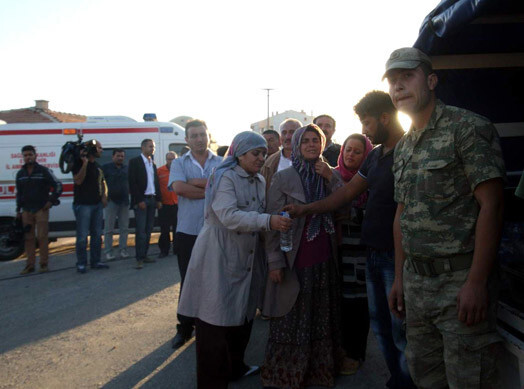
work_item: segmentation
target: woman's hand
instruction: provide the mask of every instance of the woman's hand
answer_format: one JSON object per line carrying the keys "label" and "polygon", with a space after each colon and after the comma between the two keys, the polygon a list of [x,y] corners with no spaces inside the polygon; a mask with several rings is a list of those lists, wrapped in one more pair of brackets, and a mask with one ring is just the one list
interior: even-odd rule
{"label": "woman's hand", "polygon": [[270,222],[270,226],[271,230],[277,230],[282,232],[286,232],[287,231],[291,228],[292,224],[292,220],[289,218],[283,216],[277,215],[271,215]]}
{"label": "woman's hand", "polygon": [[270,270],[269,275],[270,279],[275,283],[281,283],[283,279],[283,270],[281,269]]}
{"label": "woman's hand", "polygon": [[315,164],[315,172],[329,181],[331,181],[331,179],[333,175],[331,168],[328,163],[318,160]]}

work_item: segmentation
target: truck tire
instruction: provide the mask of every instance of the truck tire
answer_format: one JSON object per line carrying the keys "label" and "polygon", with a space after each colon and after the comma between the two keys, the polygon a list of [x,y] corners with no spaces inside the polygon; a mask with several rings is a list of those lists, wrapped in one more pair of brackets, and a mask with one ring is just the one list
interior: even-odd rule
{"label": "truck tire", "polygon": [[13,246],[8,244],[9,240],[9,228],[11,224],[11,220],[4,219],[0,221],[0,261],[9,261],[15,259],[21,255],[24,251],[24,245],[23,241],[18,245]]}

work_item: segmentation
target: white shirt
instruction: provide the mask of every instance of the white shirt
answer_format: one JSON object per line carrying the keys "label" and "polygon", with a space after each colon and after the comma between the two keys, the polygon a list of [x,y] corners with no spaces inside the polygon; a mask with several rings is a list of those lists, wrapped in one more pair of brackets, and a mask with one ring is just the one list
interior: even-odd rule
{"label": "white shirt", "polygon": [[154,175],[153,164],[152,159],[149,159],[142,154],[141,155],[143,160],[146,168],[147,178],[147,184],[146,189],[144,193],[146,195],[155,195]]}
{"label": "white shirt", "polygon": [[277,172],[292,166],[292,162],[290,158],[286,158],[284,155],[283,150],[281,152],[280,160],[279,158],[279,163],[277,168]]}

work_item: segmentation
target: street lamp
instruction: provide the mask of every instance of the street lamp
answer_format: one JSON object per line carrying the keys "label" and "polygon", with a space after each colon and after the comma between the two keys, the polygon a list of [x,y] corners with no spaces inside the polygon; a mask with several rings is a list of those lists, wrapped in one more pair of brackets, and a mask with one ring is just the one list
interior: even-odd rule
{"label": "street lamp", "polygon": [[270,122],[269,109],[269,105],[270,91],[275,89],[271,88],[264,88],[262,89],[267,91],[267,128],[269,131],[270,127]]}

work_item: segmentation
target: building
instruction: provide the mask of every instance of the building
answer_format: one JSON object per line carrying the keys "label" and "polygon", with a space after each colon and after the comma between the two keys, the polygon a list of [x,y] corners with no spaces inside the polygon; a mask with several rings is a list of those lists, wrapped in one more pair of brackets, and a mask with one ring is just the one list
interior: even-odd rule
{"label": "building", "polygon": [[310,124],[313,122],[314,116],[308,115],[303,110],[299,112],[297,111],[290,110],[280,113],[272,113],[272,115],[269,119],[269,128],[267,118],[260,121],[254,123],[250,126],[252,130],[260,134],[264,132],[265,130],[270,129],[278,131],[281,123],[285,120],[289,118],[293,118],[298,120],[304,125]]}
{"label": "building", "polygon": [[86,116],[68,113],[53,111],[49,109],[49,101],[45,100],[35,100],[35,106],[33,107],[24,108],[0,111],[0,121],[3,121],[7,123],[42,123],[65,122],[86,122]]}

